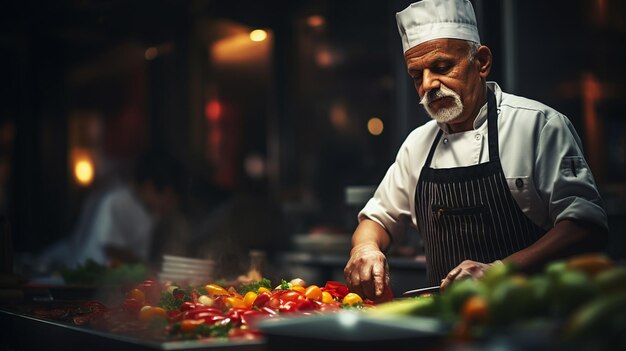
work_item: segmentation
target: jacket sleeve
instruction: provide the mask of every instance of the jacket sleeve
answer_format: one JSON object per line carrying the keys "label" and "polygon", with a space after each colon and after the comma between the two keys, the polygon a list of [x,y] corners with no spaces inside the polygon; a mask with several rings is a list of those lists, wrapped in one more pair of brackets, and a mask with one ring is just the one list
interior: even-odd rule
{"label": "jacket sleeve", "polygon": [[534,176],[539,194],[549,212],[550,218],[554,224],[564,219],[574,219],[593,223],[608,230],[607,217],[601,197],[591,171],[584,157],[581,141],[569,120],[564,116],[558,114],[549,117],[540,134]]}

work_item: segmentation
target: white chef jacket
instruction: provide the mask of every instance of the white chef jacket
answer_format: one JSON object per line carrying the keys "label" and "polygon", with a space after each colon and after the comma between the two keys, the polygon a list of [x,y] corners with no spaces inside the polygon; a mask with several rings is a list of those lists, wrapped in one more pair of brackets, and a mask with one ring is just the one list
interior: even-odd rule
{"label": "white chef jacket", "polygon": [[91,221],[86,227],[84,233],[77,233],[80,237],[76,250],[76,263],[81,264],[87,259],[91,259],[101,264],[108,264],[108,258],[105,253],[105,247],[112,246],[127,249],[139,258],[147,261],[151,242],[151,235],[154,222],[153,218],[140,202],[130,186],[118,186],[103,196]]}
{"label": "white chef jacket", "polygon": [[[606,213],[594,180],[583,154],[581,141],[569,120],[557,111],[536,101],[504,93],[495,82],[487,82],[488,86],[494,91],[498,113],[499,149],[502,168],[513,197],[526,216],[539,227],[549,230],[559,221],[567,218],[591,222],[608,229]],[[469,166],[489,161],[487,117],[487,104],[485,104],[475,119],[472,130],[450,134],[446,125],[432,120],[412,131],[401,146],[395,161],[390,167],[373,196],[359,213],[359,221],[368,218],[382,225],[392,237],[403,232],[407,223],[417,228],[415,208],[415,193],[417,184],[429,150],[439,129],[444,133],[434,154],[430,168],[448,168]]]}

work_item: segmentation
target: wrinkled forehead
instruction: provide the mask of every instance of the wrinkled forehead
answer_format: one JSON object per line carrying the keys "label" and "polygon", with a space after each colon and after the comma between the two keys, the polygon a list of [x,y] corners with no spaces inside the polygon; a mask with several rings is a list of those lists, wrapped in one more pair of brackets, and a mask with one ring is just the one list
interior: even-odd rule
{"label": "wrinkled forehead", "polygon": [[466,40],[452,39],[437,39],[425,42],[410,49],[404,55],[406,63],[416,60],[422,60],[430,58],[443,57],[456,57],[467,54],[469,49],[469,45]]}

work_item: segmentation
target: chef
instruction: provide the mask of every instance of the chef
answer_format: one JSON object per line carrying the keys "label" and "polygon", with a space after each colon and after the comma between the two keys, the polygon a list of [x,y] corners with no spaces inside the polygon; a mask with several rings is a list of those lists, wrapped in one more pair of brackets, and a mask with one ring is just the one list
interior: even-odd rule
{"label": "chef", "polygon": [[497,83],[486,81],[492,65],[492,54],[489,48],[480,44],[474,11],[469,0],[422,0],[395,15],[402,41],[406,66],[422,104],[432,120],[412,131],[405,141],[373,196],[359,214],[359,224],[353,235],[350,258],[344,270],[346,280],[352,290],[374,299],[382,294],[389,281],[389,273],[385,253],[396,235],[408,225],[416,227],[424,240],[428,284],[445,287],[455,280],[467,277],[480,278],[491,265],[510,262],[526,273],[539,269],[548,261],[587,251],[600,251],[606,243],[608,229],[606,213],[592,174],[584,157],[580,139],[569,120],[559,112],[539,102],[503,92]]}

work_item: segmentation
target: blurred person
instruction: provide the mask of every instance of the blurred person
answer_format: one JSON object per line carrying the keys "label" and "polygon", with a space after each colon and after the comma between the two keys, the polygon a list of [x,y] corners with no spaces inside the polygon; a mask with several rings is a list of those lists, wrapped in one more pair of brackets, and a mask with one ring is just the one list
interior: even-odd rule
{"label": "blurred person", "polygon": [[[59,264],[71,267],[83,263],[89,259],[104,265],[120,263],[147,262],[161,256],[162,253],[182,254],[186,252],[187,235],[188,231],[181,216],[179,209],[184,190],[184,174],[182,166],[177,160],[165,153],[155,150],[151,150],[142,154],[137,161],[132,182],[116,182],[105,191],[89,199],[84,205],[74,235],[69,239],[54,246],[43,255],[41,264]],[[180,223],[179,233],[172,227],[173,223]]]}
{"label": "blurred person", "polygon": [[353,235],[350,258],[344,270],[345,278],[352,289],[370,298],[380,296],[388,284],[389,274],[385,253],[395,236],[408,225],[417,227],[425,243],[427,283],[445,288],[454,280],[469,277],[480,278],[491,265],[509,262],[526,272],[537,270],[551,260],[578,253],[602,250],[606,244],[608,228],[606,213],[594,179],[583,154],[581,141],[569,120],[559,112],[541,103],[504,92],[497,83],[486,80],[492,66],[492,53],[488,47],[480,44],[474,11],[469,0],[424,0],[412,4],[396,15],[406,65],[425,110],[433,120],[415,129],[406,139],[375,193],[359,214],[359,224]]}
{"label": "blurred person", "polygon": [[[214,204],[208,211],[204,213],[198,224],[194,226],[195,232],[193,243],[196,257],[209,258],[215,261],[215,277],[230,279],[235,279],[247,272],[250,266],[250,250],[258,250],[266,253],[269,259],[275,253],[286,248],[288,244],[281,226],[280,209],[269,193],[267,180],[265,175],[251,175],[242,170],[242,179],[237,188],[226,194],[221,190],[212,187],[208,200]],[[268,272],[261,272],[267,276]]]}

